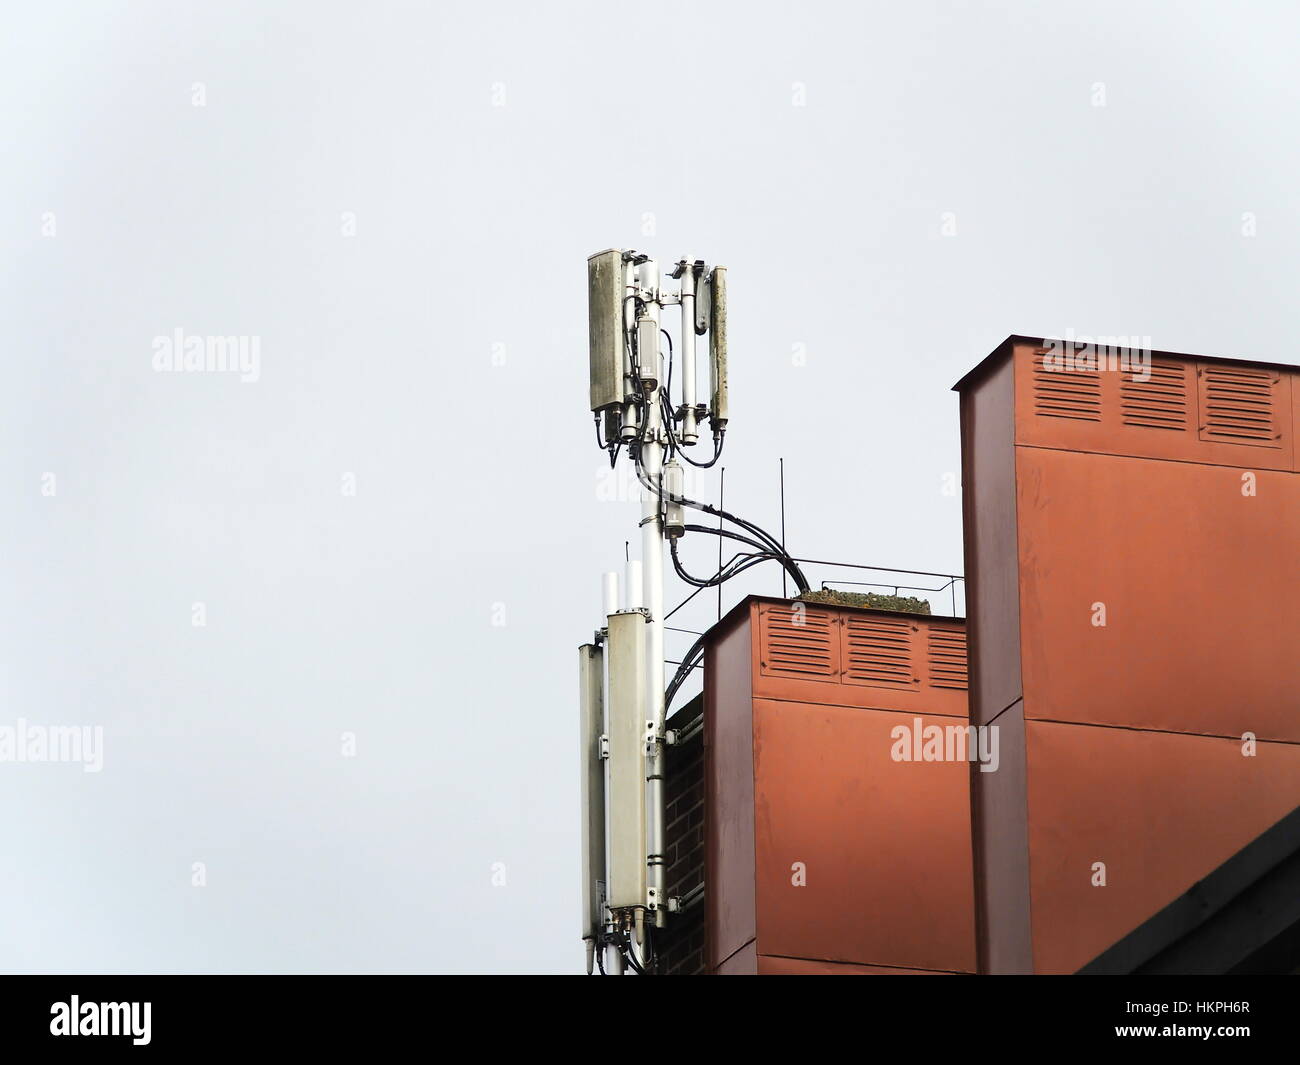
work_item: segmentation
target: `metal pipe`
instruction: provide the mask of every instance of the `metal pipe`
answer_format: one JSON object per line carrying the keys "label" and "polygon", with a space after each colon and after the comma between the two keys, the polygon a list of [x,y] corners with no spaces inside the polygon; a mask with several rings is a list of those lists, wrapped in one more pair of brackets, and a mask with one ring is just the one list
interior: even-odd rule
{"label": "metal pipe", "polygon": [[[648,905],[655,905],[655,925],[661,927],[666,923],[665,868],[663,860],[665,843],[663,769],[665,710],[663,572],[664,533],[660,519],[658,497],[644,489],[641,527],[642,539],[644,603],[649,613],[646,660],[648,681],[647,700],[647,804],[648,822],[647,871]],[[646,430],[642,451],[647,478],[653,485],[658,483],[663,461],[664,434],[659,393],[646,396]],[[642,286],[649,290],[646,311],[656,324],[654,335],[658,336],[661,308],[658,302],[659,268],[651,261],[642,265]],[[661,354],[656,343],[653,368],[661,389],[665,380]]]}
{"label": "metal pipe", "polygon": [[[782,456],[780,460],[780,507],[781,529],[781,548],[785,551],[786,541],[785,514],[784,473],[784,461]],[[787,598],[787,573],[783,566],[782,571],[782,598]]]}
{"label": "metal pipe", "polygon": [[624,329],[622,345],[623,363],[624,397],[627,401],[622,408],[622,425],[620,437],[625,443],[635,439],[639,431],[639,424],[635,399],[632,384],[633,380],[630,349],[627,338],[635,323],[635,301],[632,297],[636,294],[637,269],[631,262],[625,261],[623,265],[625,282],[623,303],[621,317]]}
{"label": "metal pipe", "polygon": [[682,357],[682,422],[681,441],[684,446],[694,445],[698,440],[696,404],[696,334],[695,329],[696,277],[695,268],[690,256],[685,256],[682,262],[680,303],[682,324],[680,342]]}

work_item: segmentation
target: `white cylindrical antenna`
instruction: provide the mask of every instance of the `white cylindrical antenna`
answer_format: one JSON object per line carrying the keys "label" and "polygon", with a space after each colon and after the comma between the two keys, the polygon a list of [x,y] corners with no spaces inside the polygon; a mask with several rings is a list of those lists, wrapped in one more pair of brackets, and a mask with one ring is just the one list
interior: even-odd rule
{"label": "white cylindrical antenna", "polygon": [[629,611],[641,609],[644,605],[643,592],[642,567],[640,560],[628,559],[626,563],[624,597],[625,595],[624,609]]}
{"label": "white cylindrical antenna", "polygon": [[610,571],[603,574],[603,605],[602,618],[619,611],[619,583],[618,572]]}
{"label": "white cylindrical antenna", "polygon": [[696,342],[695,323],[696,277],[695,266],[689,255],[682,259],[680,275],[681,330],[682,378],[681,441],[684,446],[694,445],[698,440],[696,401]]}

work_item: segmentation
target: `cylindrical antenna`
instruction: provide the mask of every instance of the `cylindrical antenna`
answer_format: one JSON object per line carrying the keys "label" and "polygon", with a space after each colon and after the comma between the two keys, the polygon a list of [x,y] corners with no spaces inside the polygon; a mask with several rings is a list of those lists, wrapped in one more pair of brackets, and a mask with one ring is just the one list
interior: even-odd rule
{"label": "cylindrical antenna", "polygon": [[608,571],[603,576],[603,602],[604,606],[602,618],[615,613],[619,611],[619,580],[617,571]]}
{"label": "cylindrical antenna", "polygon": [[640,560],[627,559],[626,563],[625,582],[625,601],[624,608],[629,611],[641,609],[644,605],[643,598],[642,568]]}

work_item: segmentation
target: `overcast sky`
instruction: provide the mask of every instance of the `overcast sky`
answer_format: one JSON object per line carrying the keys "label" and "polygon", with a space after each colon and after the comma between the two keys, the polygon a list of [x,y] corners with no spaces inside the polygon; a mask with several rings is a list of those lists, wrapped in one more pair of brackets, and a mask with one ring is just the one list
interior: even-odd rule
{"label": "overcast sky", "polygon": [[[960,573],[960,497],[942,490],[960,465],[954,381],[1009,333],[1148,335],[1156,348],[1291,362],[1300,231],[1295,7],[1285,4],[848,4],[41,3],[6,6],[0,61],[3,394],[0,545],[0,724],[102,728],[102,763],[0,763],[0,968],[22,971],[575,971],[580,967],[575,649],[600,622],[600,572],[620,565],[638,512],[602,474],[587,403],[585,257],[608,246],[635,247],[668,262],[686,253],[729,266],[732,412],[726,459],[728,509],[778,527],[777,459],[786,458],[788,546],[802,556]],[[168,372],[155,369],[175,335],[248,337],[252,373]],[[718,609],[710,593],[676,618],[702,629]],[[684,555],[704,571],[717,542],[687,540]],[[776,568],[725,595],[781,589]]]}

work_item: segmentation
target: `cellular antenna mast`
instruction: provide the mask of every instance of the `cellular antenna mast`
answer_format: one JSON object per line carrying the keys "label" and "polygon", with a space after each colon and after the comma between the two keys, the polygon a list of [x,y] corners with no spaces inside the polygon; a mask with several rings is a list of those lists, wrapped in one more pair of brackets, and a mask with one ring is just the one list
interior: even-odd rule
{"label": "cellular antenna mast", "polygon": [[[587,944],[588,973],[597,962],[602,971],[655,973],[654,928],[664,928],[682,901],[665,897],[664,751],[674,738],[664,728],[669,704],[704,652],[702,639],[689,650],[666,687],[664,672],[664,548],[667,541],[675,573],[691,587],[713,587],[760,561],[779,561],[803,593],[809,589],[803,574],[778,540],[751,523],[684,495],[684,464],[708,469],[720,458],[729,417],[727,398],[727,269],[685,256],[676,263],[667,286],[656,261],[634,250],[610,249],[588,259],[590,399],[598,443],[615,467],[622,455],[631,463],[642,489],[641,560],[628,560],[621,602],[616,572],[604,577],[604,626],[579,651],[582,741],[583,937]],[[687,531],[718,535],[748,546],[709,578],[694,577],[683,568],[677,542]],[[697,401],[697,337],[708,337],[709,403]],[[712,442],[711,457],[701,462],[686,453],[700,444],[701,425],[707,420]],[[677,352],[664,322],[664,309],[676,305],[681,310]],[[720,519],[717,527],[686,523],[686,509],[701,510]],[[677,403],[672,395],[675,356],[680,365]]]}

